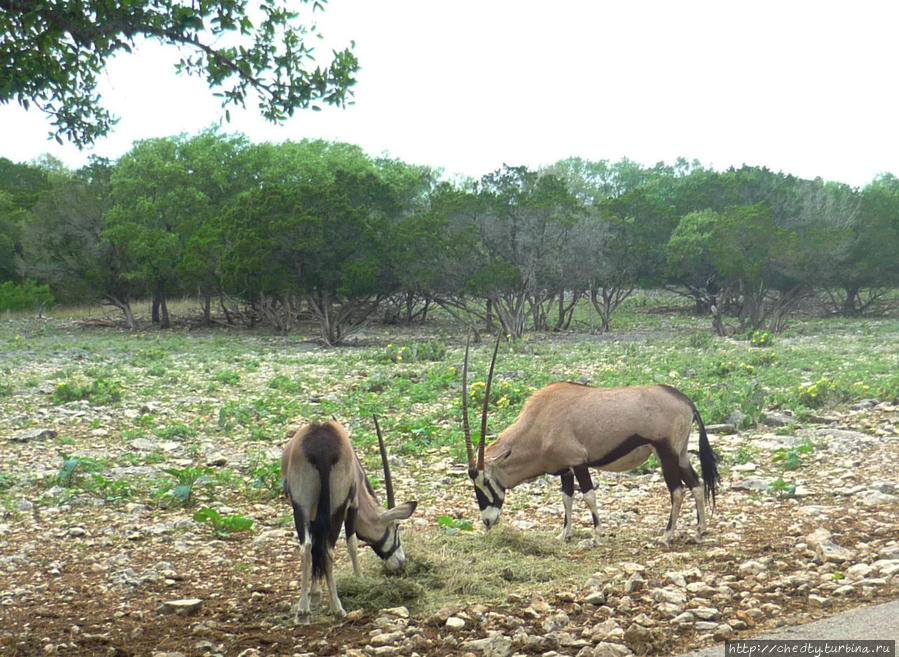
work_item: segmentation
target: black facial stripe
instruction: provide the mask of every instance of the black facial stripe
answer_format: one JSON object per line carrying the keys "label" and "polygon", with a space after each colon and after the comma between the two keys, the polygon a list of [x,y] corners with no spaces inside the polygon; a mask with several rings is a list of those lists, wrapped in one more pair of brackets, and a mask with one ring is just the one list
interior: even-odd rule
{"label": "black facial stripe", "polygon": [[386,550],[383,549],[391,536],[391,527],[387,528],[383,536],[377,541],[368,541],[373,550],[381,559],[386,560],[390,558],[400,547],[400,542],[398,536],[398,526],[393,526],[392,531],[393,542],[390,548]]}
{"label": "black facial stripe", "polygon": [[482,511],[489,506],[490,506],[491,502],[486,496],[482,489],[476,485],[475,490],[477,500],[479,508]]}
{"label": "black facial stripe", "polygon": [[504,492],[498,492],[487,478],[483,478],[482,482],[486,491],[476,484],[475,491],[479,507],[481,511],[490,506],[501,507],[504,500]]}

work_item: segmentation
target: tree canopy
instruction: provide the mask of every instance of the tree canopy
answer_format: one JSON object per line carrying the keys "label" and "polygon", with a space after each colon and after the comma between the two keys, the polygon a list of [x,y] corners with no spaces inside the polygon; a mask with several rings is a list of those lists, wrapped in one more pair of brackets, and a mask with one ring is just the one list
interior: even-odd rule
{"label": "tree canopy", "polygon": [[0,0],[0,104],[15,100],[27,110],[32,104],[51,116],[57,140],[67,139],[82,147],[107,134],[116,120],[103,105],[96,91],[98,76],[110,58],[120,52],[130,52],[141,37],[180,47],[184,53],[177,67],[180,72],[203,76],[222,101],[223,107],[244,106],[253,92],[258,99],[259,110],[266,119],[277,123],[292,115],[296,109],[318,108],[317,102],[339,106],[347,103],[359,64],[350,47],[332,53],[331,62],[317,67],[310,39],[318,34],[310,16],[302,16],[295,9],[299,3],[311,11],[320,10],[327,0],[271,0],[252,8],[245,0],[189,1],[167,0],[128,0],[117,2],[102,0],[65,1]]}
{"label": "tree canopy", "polygon": [[379,315],[388,322],[425,320],[428,307],[439,306],[476,330],[497,330],[518,337],[531,330],[614,330],[612,315],[639,287],[663,288],[694,299],[696,312],[709,313],[719,334],[784,328],[789,311],[813,297],[845,316],[867,313],[899,282],[899,182],[887,173],[861,189],[749,167],[718,172],[684,160],[643,168],[632,162],[566,160],[542,170],[505,166],[476,180],[444,180],[438,171],[392,159],[370,157],[356,145],[315,140],[259,144],[211,128],[196,135],[142,140],[116,162],[98,160],[74,173],[51,159],[23,165],[0,159],[0,285],[17,299],[10,307],[46,305],[48,290],[67,301],[98,300],[119,308],[133,327],[132,302],[151,298],[152,322],[167,327],[166,298],[175,295],[202,298],[206,323],[215,322],[210,308],[216,299],[228,323],[266,324],[288,333],[303,319],[319,323],[323,343],[340,344],[358,327]]}

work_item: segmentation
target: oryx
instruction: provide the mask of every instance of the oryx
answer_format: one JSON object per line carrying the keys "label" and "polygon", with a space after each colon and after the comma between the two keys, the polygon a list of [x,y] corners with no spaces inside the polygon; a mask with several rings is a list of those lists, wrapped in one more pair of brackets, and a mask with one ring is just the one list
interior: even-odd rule
{"label": "oryx", "polygon": [[415,511],[417,501],[395,505],[392,482],[381,432],[376,417],[375,422],[385,474],[385,484],[388,507],[386,511],[380,504],[343,427],[336,420],[312,424],[297,431],[283,449],[281,464],[283,488],[292,505],[296,531],[303,549],[301,594],[296,613],[297,622],[310,612],[310,587],[313,579],[326,578],[331,612],[341,617],[346,614],[337,595],[332,571],[334,547],[343,524],[349,554],[355,575],[360,575],[357,553],[357,536],[370,545],[377,555],[392,569],[398,569],[405,560],[398,533],[398,520],[407,518]]}
{"label": "oryx", "polygon": [[[599,521],[590,467],[613,471],[625,471],[640,465],[654,452],[659,459],[671,499],[670,517],[662,541],[670,543],[684,496],[684,484],[691,490],[697,510],[697,541],[705,530],[705,504],[708,499],[713,507],[718,483],[717,458],[710,445],[700,414],[691,399],[675,388],[667,385],[597,387],[565,382],[552,383],[534,392],[526,401],[518,417],[489,445],[485,444],[489,398],[499,339],[493,353],[485,391],[480,440],[475,461],[468,418],[468,343],[466,347],[462,386],[463,427],[469,463],[469,475],[473,482],[482,520],[488,529],[497,523],[507,489],[544,474],[561,476],[564,510],[564,524],[561,538],[568,541],[572,532],[571,512],[575,478],[592,515],[595,543],[599,537]],[[688,460],[687,445],[694,419],[699,428],[699,456],[703,483]]]}

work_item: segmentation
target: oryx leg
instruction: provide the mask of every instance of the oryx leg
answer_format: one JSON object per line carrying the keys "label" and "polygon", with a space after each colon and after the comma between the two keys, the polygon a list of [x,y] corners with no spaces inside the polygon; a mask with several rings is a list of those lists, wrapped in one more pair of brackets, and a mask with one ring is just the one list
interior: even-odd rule
{"label": "oryx leg", "polygon": [[574,489],[574,474],[570,469],[559,473],[561,479],[562,497],[564,509],[564,522],[562,531],[559,536],[562,541],[566,541],[570,540],[572,533],[572,509]]}
{"label": "oryx leg", "polygon": [[354,573],[357,577],[361,575],[361,571],[358,560],[358,541],[355,527],[357,511],[355,508],[348,508],[346,518],[344,524],[347,547]]}
{"label": "oryx leg", "polygon": [[334,555],[333,548],[329,548],[329,555],[325,571],[325,577],[329,598],[330,612],[339,617],[346,616],[346,612],[343,607],[338,597],[337,593],[335,580],[333,576],[333,569]]}
{"label": "oryx leg", "polygon": [[[339,599],[336,588],[336,583],[333,575],[334,553],[341,525],[346,529],[348,519],[352,511],[353,517],[352,525],[355,526],[355,510],[349,506],[350,495],[341,506],[332,514],[330,526],[330,533],[323,537],[326,542],[327,558],[325,566],[325,579],[329,600],[329,605],[331,613],[339,617],[345,616],[346,612]],[[348,550],[350,550],[350,544],[348,540]],[[355,530],[353,534],[355,539]]]}
{"label": "oryx leg", "polygon": [[677,520],[679,515],[685,492],[682,483],[679,457],[671,449],[664,446],[656,446],[656,451],[662,466],[663,475],[671,497],[671,511],[667,527],[662,539],[664,545],[670,545],[674,534]]}
{"label": "oryx leg", "polygon": [[297,605],[295,614],[296,622],[307,620],[310,612],[310,592],[312,581],[312,548],[311,537],[305,522],[304,514],[298,505],[292,503],[295,526],[302,549],[301,580],[301,594]]}
{"label": "oryx leg", "polygon": [[679,464],[680,466],[680,476],[685,485],[690,489],[696,506],[697,522],[697,531],[695,537],[697,544],[704,533],[706,529],[704,489],[698,475],[690,463],[686,452],[680,456]]}
{"label": "oryx leg", "polygon": [[595,488],[587,465],[573,467],[573,471],[584,499],[591,513],[594,533],[593,543],[597,547],[599,543],[599,519],[597,509],[595,494]]}

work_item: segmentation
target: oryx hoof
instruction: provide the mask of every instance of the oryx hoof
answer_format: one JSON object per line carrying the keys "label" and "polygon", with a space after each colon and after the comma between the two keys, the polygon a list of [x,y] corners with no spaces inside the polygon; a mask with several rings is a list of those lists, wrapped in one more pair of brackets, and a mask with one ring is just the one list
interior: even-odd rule
{"label": "oryx hoof", "polygon": [[307,605],[305,609],[299,606],[298,607],[295,612],[294,620],[295,624],[301,625],[299,624],[305,625],[310,623],[310,610]]}
{"label": "oryx hoof", "polygon": [[557,539],[563,542],[568,542],[571,540],[573,532],[565,530],[558,534]]}

